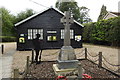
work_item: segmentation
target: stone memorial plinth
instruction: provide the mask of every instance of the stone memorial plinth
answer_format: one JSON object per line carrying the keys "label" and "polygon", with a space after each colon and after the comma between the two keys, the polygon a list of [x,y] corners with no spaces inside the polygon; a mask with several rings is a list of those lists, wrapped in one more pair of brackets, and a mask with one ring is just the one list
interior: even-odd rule
{"label": "stone memorial plinth", "polygon": [[63,46],[61,49],[61,50],[59,54],[57,62],[58,62],[58,68],[62,69],[75,68],[77,67],[78,61],[77,59],[76,61],[76,56],[74,50],[71,46]]}
{"label": "stone memorial plinth", "polygon": [[71,72],[71,71],[76,70],[77,70],[78,66],[78,60],[76,58],[75,52],[70,43],[71,43],[70,40],[70,26],[73,22],[74,24],[74,21],[72,17],[71,16],[70,12],[68,10],[67,12],[66,10],[65,15],[61,20],[61,21],[65,27],[64,31],[65,29],[64,38],[64,46],[62,47],[58,56],[58,58],[57,63],[59,64],[53,64],[53,68],[57,76],[58,75],[64,75]]}

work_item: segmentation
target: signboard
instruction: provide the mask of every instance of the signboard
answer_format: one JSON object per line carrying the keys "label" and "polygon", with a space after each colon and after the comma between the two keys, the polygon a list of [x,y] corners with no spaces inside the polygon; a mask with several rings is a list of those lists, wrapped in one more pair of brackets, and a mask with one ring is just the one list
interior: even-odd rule
{"label": "signboard", "polygon": [[75,35],[75,41],[78,41],[78,43],[81,39],[82,38],[81,35],[77,35],[76,37]]}
{"label": "signboard", "polygon": [[20,37],[19,39],[19,43],[25,43],[25,41],[24,37]]}
{"label": "signboard", "polygon": [[57,31],[47,31],[47,33],[57,33]]}
{"label": "signboard", "polygon": [[47,39],[47,41],[57,41],[57,37],[55,36],[48,36]]}

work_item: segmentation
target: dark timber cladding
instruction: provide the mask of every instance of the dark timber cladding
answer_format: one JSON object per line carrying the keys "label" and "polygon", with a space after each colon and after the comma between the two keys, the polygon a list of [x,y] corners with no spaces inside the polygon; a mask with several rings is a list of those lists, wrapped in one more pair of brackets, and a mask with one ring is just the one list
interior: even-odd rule
{"label": "dark timber cladding", "polygon": [[[47,49],[60,48],[63,46],[64,34],[64,26],[60,21],[60,19],[65,15],[62,12],[54,8],[50,8],[42,12],[29,17],[26,19],[22,21],[15,24],[15,26],[17,33],[17,50],[26,50],[31,49],[33,48],[32,39],[36,38],[35,37],[35,34],[39,33],[40,34],[41,34],[40,40],[42,41],[42,45],[43,49]],[[74,22],[71,26],[70,28],[70,32],[71,46],[74,48],[81,48],[82,46],[82,30],[83,26],[79,23],[74,20]]]}

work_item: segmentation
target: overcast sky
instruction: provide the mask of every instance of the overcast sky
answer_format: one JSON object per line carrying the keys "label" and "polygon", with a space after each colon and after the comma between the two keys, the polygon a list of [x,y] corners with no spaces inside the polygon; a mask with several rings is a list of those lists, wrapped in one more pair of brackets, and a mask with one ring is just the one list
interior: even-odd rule
{"label": "overcast sky", "polygon": [[[0,7],[4,7],[8,9],[12,14],[16,14],[20,12],[21,11],[23,11],[28,8],[29,10],[29,8],[34,10],[34,11],[38,12],[42,10],[46,9],[47,6],[48,7],[54,6],[52,7],[54,7],[57,0],[32,0],[45,6],[46,6],[46,7],[44,7],[36,4],[32,2],[29,0],[0,0]],[[89,16],[90,14],[90,18],[94,21],[97,21],[97,19],[100,13],[100,10],[103,4],[106,6],[107,6],[107,11],[118,12],[118,5],[120,8],[120,4],[119,6],[118,3],[120,0],[74,0],[78,2],[78,6],[81,7],[81,6],[85,6],[90,9]]]}

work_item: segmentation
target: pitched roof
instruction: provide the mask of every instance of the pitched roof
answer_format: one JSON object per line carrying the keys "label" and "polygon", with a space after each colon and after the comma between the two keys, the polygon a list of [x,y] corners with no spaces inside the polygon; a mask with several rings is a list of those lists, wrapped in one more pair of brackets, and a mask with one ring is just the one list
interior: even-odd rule
{"label": "pitched roof", "polygon": [[120,16],[120,12],[109,12],[114,14],[116,14],[114,15]]}
{"label": "pitched roof", "polygon": [[112,15],[116,17],[120,16],[120,12],[109,12],[102,18],[105,19],[108,15]]}
{"label": "pitched roof", "polygon": [[[47,9],[40,12],[29,17],[15,24],[15,26],[17,26],[33,18],[39,15],[40,14],[41,14],[50,9],[53,9],[64,16],[65,14],[59,10],[55,8],[47,8]],[[75,20],[74,21],[74,22],[82,27],[84,27],[84,26]]]}

